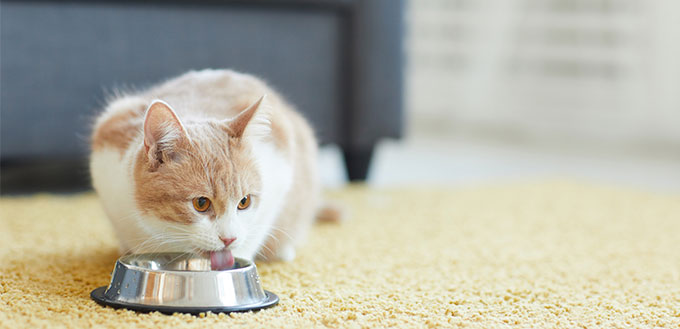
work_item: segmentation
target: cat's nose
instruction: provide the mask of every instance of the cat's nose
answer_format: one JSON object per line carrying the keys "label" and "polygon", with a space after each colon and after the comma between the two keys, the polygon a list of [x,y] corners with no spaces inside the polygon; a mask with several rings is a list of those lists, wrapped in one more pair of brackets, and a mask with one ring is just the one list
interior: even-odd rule
{"label": "cat's nose", "polygon": [[237,239],[235,238],[230,238],[220,237],[220,240],[222,240],[225,246],[226,247],[227,247],[231,244]]}

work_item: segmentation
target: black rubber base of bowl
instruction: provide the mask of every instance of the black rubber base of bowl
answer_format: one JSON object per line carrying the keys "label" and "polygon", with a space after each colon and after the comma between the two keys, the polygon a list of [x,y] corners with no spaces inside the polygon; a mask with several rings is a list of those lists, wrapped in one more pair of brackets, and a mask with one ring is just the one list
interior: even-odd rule
{"label": "black rubber base of bowl", "polygon": [[117,309],[122,308],[144,313],[153,312],[159,312],[164,314],[185,313],[196,315],[209,312],[216,313],[223,313],[240,312],[255,311],[276,305],[279,301],[278,295],[265,290],[267,299],[261,303],[252,305],[229,307],[180,307],[172,306],[152,305],[134,304],[124,303],[107,299],[104,294],[107,287],[103,286],[95,289],[91,292],[90,297],[100,305],[107,306]]}

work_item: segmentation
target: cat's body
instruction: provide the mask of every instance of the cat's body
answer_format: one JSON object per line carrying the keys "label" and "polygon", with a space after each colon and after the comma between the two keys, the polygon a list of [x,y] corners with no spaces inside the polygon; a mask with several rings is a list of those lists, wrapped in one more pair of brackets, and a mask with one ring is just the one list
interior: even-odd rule
{"label": "cat's body", "polygon": [[224,265],[233,262],[233,256],[253,259],[257,253],[264,259],[292,259],[295,255],[294,247],[304,236],[319,209],[319,186],[316,169],[317,144],[311,129],[305,120],[271,89],[255,77],[227,70],[204,70],[185,74],[144,91],[119,97],[110,102],[95,124],[92,137],[91,172],[94,186],[110,219],[125,252],[147,252],[170,251],[209,253],[213,261]]}

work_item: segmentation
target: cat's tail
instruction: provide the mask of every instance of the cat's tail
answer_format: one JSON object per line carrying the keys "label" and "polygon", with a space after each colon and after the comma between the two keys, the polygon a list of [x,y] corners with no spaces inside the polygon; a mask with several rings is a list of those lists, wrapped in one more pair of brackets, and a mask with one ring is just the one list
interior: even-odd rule
{"label": "cat's tail", "polygon": [[322,205],[317,211],[316,216],[316,221],[324,223],[338,223],[346,220],[347,216],[347,208],[335,202],[331,202],[325,201]]}

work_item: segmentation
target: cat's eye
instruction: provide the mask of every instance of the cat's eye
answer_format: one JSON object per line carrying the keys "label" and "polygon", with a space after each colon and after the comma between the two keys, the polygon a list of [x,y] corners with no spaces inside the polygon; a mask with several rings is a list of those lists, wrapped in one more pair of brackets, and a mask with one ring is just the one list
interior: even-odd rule
{"label": "cat's eye", "polygon": [[243,210],[247,209],[250,206],[251,202],[251,197],[250,195],[246,195],[245,197],[241,199],[237,207],[239,210]]}
{"label": "cat's eye", "polygon": [[209,198],[203,197],[193,198],[193,205],[196,211],[203,212],[207,211],[210,207],[211,206],[211,202]]}

